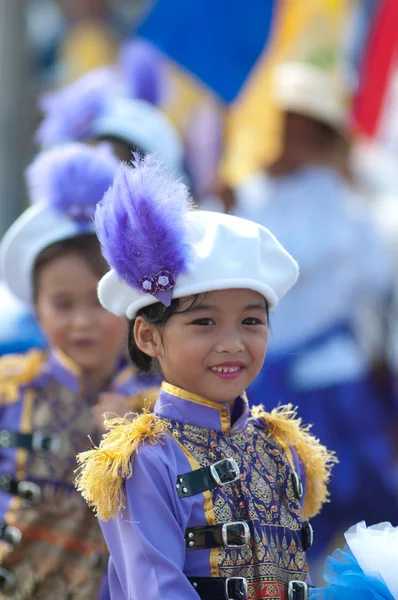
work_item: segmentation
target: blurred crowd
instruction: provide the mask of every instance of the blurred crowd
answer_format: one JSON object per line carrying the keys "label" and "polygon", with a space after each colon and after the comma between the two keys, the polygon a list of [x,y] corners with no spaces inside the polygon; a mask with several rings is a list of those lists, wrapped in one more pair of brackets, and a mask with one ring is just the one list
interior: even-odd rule
{"label": "blurred crowd", "polygon": [[[223,168],[228,147],[228,125],[224,106],[213,93],[184,86],[174,64],[151,43],[135,35],[135,25],[150,2],[108,2],[104,0],[31,0],[28,6],[28,36],[33,52],[32,67],[37,94],[37,125],[32,144],[39,154],[75,141],[100,148],[105,144],[119,160],[130,161],[133,152],[157,154],[171,172],[177,172],[189,187],[196,204],[206,210],[228,212],[259,222],[269,228],[300,264],[300,281],[270,316],[271,332],[267,356],[263,371],[248,391],[249,402],[271,408],[279,404],[293,403],[305,423],[313,423],[313,431],[328,448],[335,450],[339,459],[331,484],[331,502],[314,521],[315,541],[309,556],[315,572],[318,559],[330,549],[347,526],[364,518],[369,523],[389,520],[396,525],[398,506],[398,117],[393,98],[398,99],[398,75],[392,75],[390,107],[385,112],[379,137],[370,141],[355,134],[350,111],[351,83],[320,65],[291,56],[273,67],[269,94],[279,125],[272,129],[274,154],[235,178]],[[36,311],[12,295],[1,282],[0,354],[47,348],[48,340],[38,323]],[[240,159],[251,153],[250,143],[261,145],[261,140],[247,138]]]}

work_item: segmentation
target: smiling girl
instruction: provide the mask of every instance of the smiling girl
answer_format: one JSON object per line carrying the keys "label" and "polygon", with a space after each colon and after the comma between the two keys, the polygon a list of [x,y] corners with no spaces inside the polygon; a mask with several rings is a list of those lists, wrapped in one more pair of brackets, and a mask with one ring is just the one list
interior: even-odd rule
{"label": "smiling girl", "polygon": [[266,228],[235,217],[192,210],[185,186],[169,177],[152,157],[136,161],[135,169],[122,164],[111,188],[96,210],[96,229],[111,270],[99,283],[99,297],[102,305],[116,315],[126,315],[129,320],[129,350],[132,360],[144,371],[160,370],[164,380],[153,414],[108,421],[108,430],[99,447],[80,455],[79,489],[98,514],[110,553],[109,576],[111,599],[145,600],[233,600],[273,598],[302,600],[307,594],[306,551],[312,542],[312,529],[307,520],[319,511],[327,496],[326,485],[334,457],[303,429],[289,406],[267,414],[259,407],[250,416],[244,391],[260,371],[265,357],[268,337],[268,313],[297,280],[297,264]]}

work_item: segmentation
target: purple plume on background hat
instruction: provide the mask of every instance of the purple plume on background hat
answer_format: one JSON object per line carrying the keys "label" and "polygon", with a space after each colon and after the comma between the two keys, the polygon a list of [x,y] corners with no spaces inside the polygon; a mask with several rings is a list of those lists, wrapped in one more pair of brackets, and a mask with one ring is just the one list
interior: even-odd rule
{"label": "purple plume on background hat", "polygon": [[82,223],[93,220],[96,205],[112,184],[114,175],[119,164],[116,158],[105,144],[94,148],[80,143],[72,143],[42,152],[26,170],[26,178],[32,203],[43,203],[55,209]]}
{"label": "purple plume on background hat", "polygon": [[122,45],[119,55],[119,66],[126,88],[127,95],[132,98],[145,100],[150,103],[157,106],[164,102],[169,93],[170,80],[167,76],[166,69],[166,61],[162,55],[151,43],[139,38],[137,38]]}
{"label": "purple plume on background hat", "polygon": [[187,212],[192,209],[192,203],[187,188],[183,183],[172,178],[153,155],[148,155],[143,159],[137,153],[134,157],[134,168],[126,164],[120,164],[112,186],[97,207],[95,215],[95,225],[104,256],[111,267],[124,282],[142,292],[152,294],[167,307],[171,302],[172,291],[177,277],[187,270],[192,253],[186,234],[185,220]]}
{"label": "purple plume on background hat", "polygon": [[86,74],[69,86],[58,91],[44,94],[39,98],[39,106],[44,116],[35,136],[35,140],[41,147],[46,148],[62,143],[89,139],[92,135],[92,121],[101,114],[110,95],[115,93],[120,85],[116,70],[110,67],[102,67]]}

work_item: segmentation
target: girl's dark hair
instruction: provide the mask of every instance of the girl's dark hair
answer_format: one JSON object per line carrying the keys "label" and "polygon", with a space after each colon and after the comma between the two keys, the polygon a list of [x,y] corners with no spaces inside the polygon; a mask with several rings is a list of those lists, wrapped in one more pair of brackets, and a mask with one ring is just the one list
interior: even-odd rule
{"label": "girl's dark hair", "polygon": [[[183,300],[183,308],[181,308],[181,299],[174,299],[168,308],[159,302],[143,308],[137,313],[136,318],[141,315],[149,324],[160,326],[161,331],[174,314],[183,314],[199,306],[207,294],[198,294]],[[135,339],[134,332],[135,319],[129,321],[128,342],[128,351],[130,358],[142,373],[159,373],[159,367],[157,361],[139,349]],[[266,302],[267,321],[269,324],[269,313],[267,300]]]}
{"label": "girl's dark hair", "polygon": [[97,276],[100,278],[110,269],[107,264],[101,253],[100,243],[94,233],[84,233],[73,237],[58,241],[48,246],[40,252],[35,261],[32,273],[33,297],[35,302],[37,301],[39,289],[39,279],[40,273],[49,263],[63,255],[71,254],[77,255],[83,259]]}
{"label": "girl's dark hair", "polygon": [[[137,313],[136,317],[141,316],[149,323],[158,326],[162,329],[169,320],[176,314],[182,314],[190,310],[201,302],[203,298],[203,294],[193,296],[183,303],[187,305],[181,311],[181,299],[174,299],[169,307],[164,306],[162,303],[158,302],[143,308]],[[128,351],[130,358],[142,373],[158,373],[159,370],[157,361],[139,349],[135,339],[134,332],[135,319],[129,321],[128,342]]]}

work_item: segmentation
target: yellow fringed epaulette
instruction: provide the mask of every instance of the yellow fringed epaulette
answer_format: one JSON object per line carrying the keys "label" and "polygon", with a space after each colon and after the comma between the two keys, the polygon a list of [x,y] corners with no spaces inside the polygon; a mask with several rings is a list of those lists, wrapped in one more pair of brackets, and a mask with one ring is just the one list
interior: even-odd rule
{"label": "yellow fringed epaulette", "polygon": [[265,411],[262,405],[253,407],[252,416],[256,419],[262,418],[266,423],[270,434],[282,447],[292,463],[290,447],[295,448],[306,470],[306,491],[302,515],[304,520],[308,520],[318,514],[323,504],[328,501],[328,485],[333,465],[338,462],[336,455],[321,444],[319,440],[310,434],[310,425],[302,426],[301,418],[297,418],[297,410],[291,404],[275,408],[269,413]]}
{"label": "yellow fringed epaulette", "polygon": [[0,405],[9,404],[17,401],[19,396],[19,389],[23,386],[28,384],[35,379],[42,369],[46,360],[46,355],[43,351],[33,350],[25,354],[14,354],[6,355],[0,359]]}
{"label": "yellow fringed epaulette", "polygon": [[99,446],[78,455],[76,460],[80,466],[77,470],[76,487],[82,494],[88,505],[93,508],[95,513],[104,521],[114,518],[119,510],[124,507],[124,502],[122,485],[124,479],[131,476],[134,455],[138,450],[143,441],[153,445],[160,441],[166,426],[162,419],[147,411],[139,415],[130,413],[123,418],[118,418],[105,419],[104,424],[107,431],[104,435]]}
{"label": "yellow fringed epaulette", "polygon": [[159,387],[152,387],[144,390],[138,393],[131,397],[131,410],[134,412],[141,412],[144,410],[152,411],[157,400],[159,395]]}

